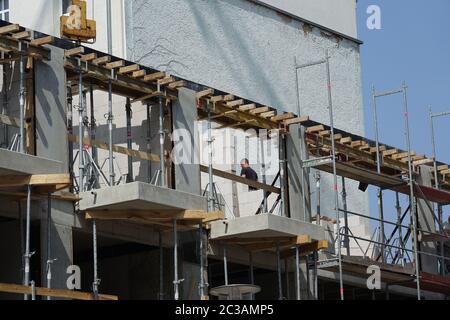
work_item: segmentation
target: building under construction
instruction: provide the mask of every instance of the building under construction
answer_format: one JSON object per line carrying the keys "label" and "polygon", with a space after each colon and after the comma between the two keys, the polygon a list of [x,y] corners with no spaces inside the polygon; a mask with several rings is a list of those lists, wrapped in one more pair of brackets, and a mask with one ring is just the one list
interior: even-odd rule
{"label": "building under construction", "polygon": [[[34,29],[5,9],[6,2],[1,0],[0,43],[2,74],[0,104],[0,299],[162,299],[297,299],[301,300],[362,299],[446,299],[450,294],[450,241],[444,226],[443,208],[450,203],[450,166],[431,156],[416,154],[409,136],[407,85],[388,91],[373,90],[374,123],[377,128],[376,107],[382,97],[401,94],[407,150],[378,141],[364,136],[359,56],[360,41],[356,39],[356,25],[343,25],[314,14],[311,0],[304,0],[306,19],[288,5],[280,9],[269,1],[226,0],[211,1],[167,0],[163,1],[125,1],[119,11],[123,14],[122,35],[127,41],[118,47],[86,44],[58,37],[55,30]],[[257,182],[240,176],[238,165],[246,157],[260,176]],[[385,219],[383,196],[386,192],[395,195],[396,220]],[[372,187],[378,196],[378,212],[370,212],[367,196]],[[351,16],[356,1],[349,0],[338,11]],[[441,114],[430,114],[431,121]]]}

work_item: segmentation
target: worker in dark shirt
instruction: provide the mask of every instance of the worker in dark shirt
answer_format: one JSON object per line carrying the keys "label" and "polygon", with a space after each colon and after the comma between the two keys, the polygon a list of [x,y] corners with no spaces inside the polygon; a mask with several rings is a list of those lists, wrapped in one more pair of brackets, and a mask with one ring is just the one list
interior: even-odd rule
{"label": "worker in dark shirt", "polygon": [[[240,164],[241,166],[241,171],[240,176],[253,181],[257,181],[258,180],[258,176],[256,172],[251,168],[249,164],[249,160],[246,158],[242,160]],[[258,190],[258,189],[251,186],[249,186],[249,190],[252,191]]]}

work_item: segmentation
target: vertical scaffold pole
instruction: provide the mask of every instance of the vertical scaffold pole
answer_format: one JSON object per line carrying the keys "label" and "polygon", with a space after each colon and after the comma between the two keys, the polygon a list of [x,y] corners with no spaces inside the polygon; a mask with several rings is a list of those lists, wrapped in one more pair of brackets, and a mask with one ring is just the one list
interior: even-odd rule
{"label": "vertical scaffold pole", "polygon": [[226,287],[229,284],[228,279],[228,273],[227,256],[227,246],[225,242],[223,245],[223,257],[224,275],[224,280]]}
{"label": "vertical scaffold pole", "polygon": [[330,63],[330,57],[327,49],[326,54],[326,68],[327,80],[328,102],[329,116],[330,120],[331,136],[331,144],[333,164],[333,186],[335,207],[334,210],[335,210],[337,225],[338,256],[339,270],[339,274],[340,296],[341,300],[344,300],[344,292],[342,272],[341,242],[340,231],[339,199],[337,179],[336,160],[335,144],[334,133],[334,119],[333,110],[332,95],[331,86]]}
{"label": "vertical scaffold pole", "polygon": [[[19,95],[20,123],[19,132],[20,140],[19,138],[20,149],[19,149],[21,153],[25,153],[25,131],[24,127],[25,115],[25,94],[26,96],[25,87],[25,83],[24,56],[20,55],[19,62]],[[19,42],[19,46],[21,47],[23,42]]]}
{"label": "vertical scaffold pole", "polygon": [[[46,247],[47,255],[46,268],[47,268],[46,272],[47,284],[47,288],[51,289],[52,273],[51,268],[53,261],[51,257],[51,226],[52,222],[51,201],[51,195],[50,193],[48,194],[47,203],[47,249]],[[47,296],[47,300],[51,300],[51,296]]]}
{"label": "vertical scaffold pole", "polygon": [[[31,256],[30,247],[31,237],[30,239],[31,225],[31,200],[32,186],[28,184],[27,188],[27,192],[26,215],[26,229],[25,252],[24,258],[25,262],[24,283],[25,287],[30,285],[30,262]],[[27,294],[24,295],[24,300],[28,300],[28,298],[29,298]]]}
{"label": "vertical scaffold pole", "polygon": [[[95,115],[94,96],[94,92],[92,82],[89,86],[90,95],[90,138],[91,140],[95,140],[96,136],[96,122]],[[97,147],[91,146],[92,158],[93,158],[95,163],[98,163]]]}
{"label": "vertical scaffold pole", "polygon": [[[113,145],[113,117],[112,104],[113,106],[112,97],[112,80],[109,80],[108,91],[108,116],[107,114],[108,130],[109,144],[108,148],[109,156],[109,182],[110,186],[114,186],[115,182],[114,162]],[[112,68],[111,73],[111,78],[114,78],[114,71]]]}
{"label": "vertical scaffold pole", "polygon": [[344,214],[344,218],[345,238],[345,244],[347,256],[350,256],[350,243],[349,238],[348,219],[348,214],[347,199],[346,186],[345,181],[345,177],[341,176],[342,192],[342,199]]}
{"label": "vertical scaffold pole", "polygon": [[285,145],[284,147],[285,141],[284,136],[280,131],[279,136],[279,160],[280,182],[280,193],[281,197],[280,202],[280,215],[283,216],[287,216],[286,207],[285,183]]}
{"label": "vertical scaffold pole", "polygon": [[207,125],[208,137],[208,175],[209,179],[208,188],[209,186],[208,195],[208,211],[210,212],[214,211],[214,197],[213,192],[214,192],[213,169],[213,164],[212,166],[213,158],[213,141],[212,134],[211,111],[211,106],[209,100],[207,103],[208,121]]}
{"label": "vertical scaffold pole", "polygon": [[[374,123],[375,135],[376,151],[376,155],[377,173],[380,174],[381,172],[381,165],[382,159],[380,154],[379,141],[379,135],[377,115],[377,108],[376,99],[377,97],[375,88],[372,84],[372,102]],[[381,261],[385,263],[385,241],[386,243],[385,237],[384,222],[383,199],[383,191],[380,186],[377,193],[378,203],[379,225],[380,230],[381,254]]]}
{"label": "vertical scaffold pole", "polygon": [[[127,147],[128,149],[132,149],[132,129],[131,125],[132,115],[131,103],[130,98],[127,98],[125,107],[126,111],[126,115],[127,135]],[[130,156],[128,156],[127,163],[128,163],[128,167],[127,182],[132,182],[134,178],[133,171],[133,158]]]}
{"label": "vertical scaffold pole", "polygon": [[[147,152],[151,153],[150,152],[151,148],[151,143],[150,145],[151,140],[151,136],[150,113],[151,105],[148,103],[147,102],[146,109],[147,127],[146,144]],[[147,182],[150,183],[151,183],[151,161],[149,160],[147,160]]]}
{"label": "vertical scaffold pole", "polygon": [[300,272],[300,261],[299,248],[297,245],[295,248],[295,255],[296,273],[296,296],[297,300],[301,300],[301,291]]}
{"label": "vertical scaffold pole", "polygon": [[92,220],[93,226],[92,224],[93,242],[93,289],[94,299],[97,300],[98,298],[98,289],[100,282],[99,278],[98,277],[98,262],[97,241],[97,231],[96,220],[94,219]]}
{"label": "vertical scaffold pole", "polygon": [[199,284],[200,298],[204,300],[205,294],[205,289],[204,268],[204,251],[203,226],[201,221],[199,224],[199,244],[200,272],[200,286]]}
{"label": "vertical scaffold pole", "polygon": [[79,102],[78,112],[79,116],[79,131],[78,135],[79,141],[79,152],[78,156],[79,164],[79,184],[78,182],[79,189],[79,193],[84,192],[84,155],[83,157],[84,147],[83,141],[84,133],[84,122],[83,115],[84,111],[83,90],[83,75],[81,67],[81,60],[78,58],[79,76],[78,90]]}
{"label": "vertical scaffold pole", "polygon": [[177,220],[173,218],[173,236],[174,248],[173,252],[174,260],[174,282],[173,280],[174,288],[174,300],[179,300],[179,286],[178,265],[178,243],[177,224]]}
{"label": "vertical scaffold pole", "polygon": [[399,241],[399,245],[400,249],[399,256],[401,260],[401,264],[403,267],[405,263],[404,258],[404,252],[403,250],[404,246],[403,241],[402,218],[402,214],[401,209],[399,195],[397,191],[396,193],[396,204],[397,220],[397,224]]}
{"label": "vertical scaffold pole", "polygon": [[[164,115],[163,98],[161,95],[158,97],[159,111],[159,124],[160,146],[160,180],[160,184],[162,187],[166,187],[165,166],[165,161],[164,144],[165,140],[164,121]],[[161,88],[159,84],[157,86],[157,91],[161,93]]]}
{"label": "vertical scaffold pole", "polygon": [[281,266],[280,249],[278,242],[276,247],[277,265],[277,270],[278,288],[278,298],[279,300],[283,300],[282,278]]}
{"label": "vertical scaffold pole", "polygon": [[407,91],[407,87],[404,81],[402,86],[403,90],[404,109],[405,127],[405,133],[407,146],[408,156],[409,183],[410,199],[410,212],[412,216],[413,229],[413,233],[415,264],[416,281],[417,291],[417,299],[421,300],[420,278],[419,259],[418,255],[417,222],[417,216],[415,203],[414,196],[414,183],[412,171],[413,170],[412,166],[411,143],[410,139],[409,116],[408,112]]}
{"label": "vertical scaffold pole", "polygon": [[[67,98],[66,113],[67,121],[66,123],[67,131],[69,135],[73,135],[73,107],[72,86],[72,82],[68,81],[66,86],[67,90]],[[72,179],[74,179],[73,156],[73,142],[69,138],[68,145],[68,149],[69,167],[69,171]],[[73,187],[71,186],[69,191],[73,192]]]}

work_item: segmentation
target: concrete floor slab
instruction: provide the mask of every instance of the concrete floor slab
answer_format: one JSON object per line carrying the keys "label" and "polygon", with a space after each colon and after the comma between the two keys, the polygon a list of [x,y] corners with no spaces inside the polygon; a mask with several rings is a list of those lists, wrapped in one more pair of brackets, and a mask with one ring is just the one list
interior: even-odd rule
{"label": "concrete floor slab", "polygon": [[80,210],[146,210],[150,211],[167,210],[206,210],[207,206],[207,199],[204,197],[176,190],[155,186],[147,183],[139,182],[135,182],[127,184],[99,189],[92,192],[91,191],[82,193],[79,205]]}
{"label": "concrete floor slab", "polygon": [[211,223],[211,240],[222,240],[236,238],[244,239],[249,238],[292,237],[300,235],[309,235],[312,240],[325,240],[325,232],[323,227],[314,224],[272,214],[261,214],[259,215],[251,216],[233,219],[225,223],[222,221],[216,221]]}
{"label": "concrete floor slab", "polygon": [[67,171],[61,162],[44,158],[21,153],[7,150],[8,149],[0,149],[0,175],[34,174],[48,174],[63,173]]}

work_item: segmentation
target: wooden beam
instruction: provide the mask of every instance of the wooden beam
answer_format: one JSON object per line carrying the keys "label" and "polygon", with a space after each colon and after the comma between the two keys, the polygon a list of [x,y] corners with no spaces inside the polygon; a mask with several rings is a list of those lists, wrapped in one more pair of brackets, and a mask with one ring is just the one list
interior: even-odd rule
{"label": "wooden beam", "polygon": [[134,71],[131,76],[134,78],[141,78],[146,76],[146,71],[144,69],[140,69],[142,70]]}
{"label": "wooden beam", "polygon": [[74,48],[65,50],[65,57],[71,57],[77,55],[84,54],[84,47],[76,47]]}
{"label": "wooden beam", "polygon": [[98,66],[103,65],[109,63],[111,60],[111,56],[107,55],[101,57],[99,57],[93,60],[92,63],[95,65],[100,65]]}
{"label": "wooden beam", "polygon": [[[304,256],[309,254],[312,252],[328,248],[328,241],[326,240],[317,240],[319,241],[315,241],[299,246],[299,254],[300,256]],[[295,255],[295,250],[291,249],[289,249],[282,252],[281,253],[281,258],[284,259],[291,257]]]}
{"label": "wooden beam", "polygon": [[315,126],[314,126],[306,128],[305,132],[308,133],[314,133],[325,130],[325,127],[322,125],[317,125]]}
{"label": "wooden beam", "polygon": [[382,155],[383,157],[387,156],[391,156],[398,153],[398,149],[388,149],[390,150],[382,151]]}
{"label": "wooden beam", "polygon": [[[370,150],[369,150],[371,154],[375,154],[377,149],[376,147],[371,147]],[[379,145],[379,151],[382,152],[386,150],[387,149],[386,146],[381,145],[380,147]]]}
{"label": "wooden beam", "polygon": [[196,93],[196,98],[199,99],[209,96],[213,95],[214,93],[214,89],[210,88],[203,90]]}
{"label": "wooden beam", "polygon": [[263,107],[259,107],[251,110],[248,112],[252,114],[255,115],[263,113],[268,112],[270,111],[269,107],[265,106]]}
{"label": "wooden beam", "polygon": [[[114,152],[123,154],[143,160],[153,161],[158,162],[160,161],[159,155],[152,154],[146,152],[127,148],[115,145],[113,145],[113,150]],[[109,146],[107,143],[96,140],[92,140],[88,138],[83,138],[83,144],[91,146],[105,150],[109,150]],[[69,141],[78,143],[79,141],[78,136],[72,135],[68,135]]]}
{"label": "wooden beam", "polygon": [[28,39],[32,36],[31,35],[29,31],[21,31],[23,32],[18,32],[13,34],[12,36],[14,39],[21,40]]}
{"label": "wooden beam", "polygon": [[50,36],[46,36],[44,37],[38,38],[31,40],[30,44],[38,46],[52,44],[54,41],[54,37]]}
{"label": "wooden beam", "polygon": [[106,62],[105,68],[109,69],[113,69],[120,68],[125,66],[125,61],[121,60],[117,60],[119,61],[115,61],[107,63]]}
{"label": "wooden beam", "polygon": [[66,185],[70,185],[71,183],[70,174],[37,174],[35,175],[2,175],[0,181],[0,187],[14,187],[30,185],[32,186],[59,185],[57,184]]}
{"label": "wooden beam", "polygon": [[[39,287],[35,287],[36,295],[41,296],[48,296],[56,298],[64,298],[78,300],[96,300],[92,292],[84,292],[65,289],[45,288]],[[22,294],[32,294],[32,287],[23,285],[12,284],[0,283],[0,292]],[[118,300],[118,296],[111,295],[99,294],[98,296],[100,300]]]}
{"label": "wooden beam", "polygon": [[286,127],[287,126],[295,124],[300,124],[306,122],[310,120],[309,116],[304,116],[302,117],[298,117],[291,119],[290,119],[283,121],[283,123]]}
{"label": "wooden beam", "polygon": [[[272,193],[280,194],[280,189],[276,187],[251,180],[245,178],[232,173],[227,172],[216,169],[213,169],[213,175],[219,177],[233,181],[253,187],[259,189],[271,192]],[[206,173],[208,173],[209,168],[207,166],[201,165],[200,166],[200,171]]]}
{"label": "wooden beam", "polygon": [[168,76],[167,77],[157,80],[157,84],[161,86],[170,84],[171,83],[175,81],[174,77]]}
{"label": "wooden beam", "polygon": [[425,159],[413,161],[413,165],[416,166],[428,164],[434,163],[434,160],[432,159],[427,158]]}
{"label": "wooden beam", "polygon": [[244,100],[243,99],[239,99],[237,100],[231,101],[226,103],[226,106],[229,107],[236,107],[244,104]]}
{"label": "wooden beam", "polygon": [[[392,159],[396,160],[400,160],[404,158],[406,158],[410,155],[409,154],[408,152],[402,152],[400,153],[399,153],[392,155]],[[415,156],[417,154],[414,152],[415,151],[411,152],[411,156]]]}
{"label": "wooden beam", "polygon": [[50,60],[51,58],[50,50],[47,48],[33,45],[27,42],[22,41],[11,37],[0,37],[0,48],[5,51],[13,51],[17,52],[19,51],[23,52],[23,54],[47,60]]}
{"label": "wooden beam", "polygon": [[352,138],[350,137],[345,137],[339,140],[341,141],[338,141],[342,144],[352,143],[350,142],[352,142]]}
{"label": "wooden beam", "polygon": [[275,122],[287,120],[295,117],[295,115],[293,113],[289,112],[287,113],[285,113],[277,115],[271,118],[271,121],[277,121]]}
{"label": "wooden beam", "polygon": [[268,111],[270,112],[265,112],[260,114],[259,116],[263,118],[270,118],[276,115],[276,112],[274,111]]}
{"label": "wooden beam", "polygon": [[158,91],[154,92],[132,100],[131,103],[133,103],[148,100],[155,97],[163,96],[165,95],[161,92]]}
{"label": "wooden beam", "polygon": [[256,108],[256,104],[252,103],[250,104],[242,105],[237,108],[241,111],[247,111],[252,110]]}
{"label": "wooden beam", "polygon": [[96,59],[97,59],[97,54],[95,53],[90,53],[88,54],[82,55],[80,59],[83,61],[92,61]]}
{"label": "wooden beam", "polygon": [[440,171],[446,170],[450,168],[449,167],[448,165],[439,165],[441,166],[437,166],[437,170]]}
{"label": "wooden beam", "polygon": [[204,210],[163,210],[159,211],[143,210],[88,210],[85,214],[85,219],[113,220],[117,220],[134,218],[138,218],[150,220],[166,220],[170,221],[174,219],[181,220],[192,220],[196,221],[209,222],[222,219],[224,218],[224,213],[220,211],[212,212],[209,213]]}
{"label": "wooden beam", "polygon": [[132,65],[120,67],[118,74],[128,74],[139,70],[140,68],[141,67],[137,64],[134,64]]}
{"label": "wooden beam", "polygon": [[144,77],[143,81],[153,81],[164,78],[166,76],[165,72],[156,72],[154,73],[149,74],[145,76]]}
{"label": "wooden beam", "polygon": [[17,24],[12,24],[8,25],[5,26],[1,27],[0,28],[0,35],[9,34],[7,33],[12,33],[16,32],[20,30],[20,26]]}
{"label": "wooden beam", "polygon": [[167,87],[170,89],[176,89],[180,87],[185,87],[187,83],[185,80],[180,80],[176,81],[169,83]]}

